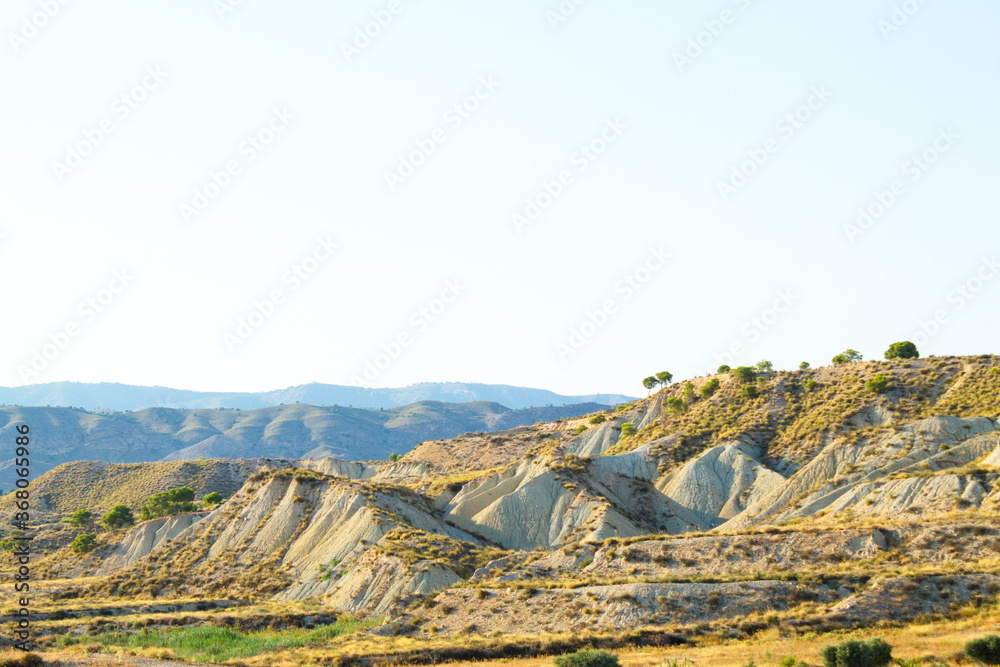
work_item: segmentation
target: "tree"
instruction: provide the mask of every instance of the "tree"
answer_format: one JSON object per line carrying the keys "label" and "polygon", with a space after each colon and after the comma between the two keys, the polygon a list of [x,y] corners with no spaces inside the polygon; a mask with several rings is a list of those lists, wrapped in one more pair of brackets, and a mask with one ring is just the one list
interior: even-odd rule
{"label": "tree", "polygon": [[655,374],[656,379],[660,385],[665,386],[669,384],[673,380],[673,376],[670,372],[662,371]]}
{"label": "tree", "polygon": [[760,360],[756,365],[756,369],[761,372],[773,371],[773,363],[768,360]]}
{"label": "tree", "polygon": [[720,365],[717,369],[717,374],[723,374],[728,373],[731,371],[731,367],[729,365],[723,364],[724,365]]}
{"label": "tree", "polygon": [[833,363],[838,365],[848,363],[861,361],[863,358],[859,352],[853,349],[847,349],[842,353],[837,355],[832,358]]}
{"label": "tree", "polygon": [[690,382],[686,382],[684,386],[682,393],[683,398],[686,403],[691,404],[696,400],[696,389],[694,384]]}
{"label": "tree", "polygon": [[752,383],[755,380],[756,374],[753,368],[745,366],[741,366],[731,371],[736,380],[744,384]]}
{"label": "tree", "polygon": [[712,378],[701,386],[700,391],[702,397],[707,399],[716,393],[721,383],[718,378]]}
{"label": "tree", "polygon": [[211,492],[204,495],[202,499],[202,505],[206,507],[220,504],[224,498],[220,493],[216,492]]}
{"label": "tree", "polygon": [[866,388],[871,392],[880,394],[886,391],[889,383],[888,378],[883,373],[879,373],[865,383]]}
{"label": "tree", "polygon": [[67,523],[75,527],[82,527],[92,523],[93,513],[87,510],[77,510],[68,517],[65,518],[61,521]]}
{"label": "tree", "polygon": [[799,369],[802,370],[807,370],[811,367],[810,366],[809,362],[805,361],[804,361],[799,364]]}
{"label": "tree", "polygon": [[919,353],[915,344],[909,341],[892,343],[884,355],[886,360],[903,359],[912,359],[919,358]]}
{"label": "tree", "polygon": [[140,519],[144,521],[155,518],[173,515],[182,512],[196,511],[199,507],[194,503],[195,493],[191,487],[178,487],[164,492],[154,493],[140,509]]}
{"label": "tree", "polygon": [[114,530],[134,524],[135,519],[131,510],[126,505],[120,504],[115,506],[107,513],[102,517],[101,522],[103,526],[109,530]]}
{"label": "tree", "polygon": [[659,384],[659,382],[655,376],[648,376],[642,380],[643,387],[647,389],[648,394],[653,388]]}
{"label": "tree", "polygon": [[96,545],[96,534],[81,534],[75,538],[71,544],[72,551],[76,553],[85,553],[92,550]]}
{"label": "tree", "polygon": [[397,453],[391,453],[389,456],[389,460],[390,462],[394,462],[399,461],[402,457],[403,456]]}

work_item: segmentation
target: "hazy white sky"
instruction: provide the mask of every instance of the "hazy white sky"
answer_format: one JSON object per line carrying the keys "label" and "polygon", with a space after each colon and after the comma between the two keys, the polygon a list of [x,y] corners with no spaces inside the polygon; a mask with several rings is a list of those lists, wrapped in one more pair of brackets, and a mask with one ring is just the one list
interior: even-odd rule
{"label": "hazy white sky", "polygon": [[312,381],[379,386],[454,380],[536,386],[567,393],[642,392],[640,378],[666,368],[682,379],[725,363],[821,364],[848,346],[876,359],[893,340],[916,339],[924,355],[996,352],[1000,274],[996,197],[1000,140],[1000,5],[985,0],[806,3],[792,0],[495,2],[390,0],[342,3],[217,0],[132,1],[6,0],[0,10],[0,276],[5,294],[2,386],[64,380],[125,382],[208,390],[263,390]]}

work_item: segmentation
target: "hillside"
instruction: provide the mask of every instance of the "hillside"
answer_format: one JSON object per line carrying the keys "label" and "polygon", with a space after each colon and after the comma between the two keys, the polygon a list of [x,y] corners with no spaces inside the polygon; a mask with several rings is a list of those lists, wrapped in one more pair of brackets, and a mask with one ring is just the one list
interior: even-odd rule
{"label": "hillside", "polygon": [[[366,637],[331,641],[316,660],[351,653],[361,665],[371,658],[409,660],[448,637],[458,656],[486,657],[539,649],[538,636],[571,637],[574,643],[635,642],[667,633],[677,642],[747,638],[764,632],[811,633],[949,618],[979,618],[1000,603],[1000,553],[997,528],[1000,508],[1000,363],[992,356],[846,364],[813,370],[759,373],[742,383],[731,373],[677,383],[647,398],[582,417],[421,443],[396,462],[375,466],[325,459],[264,463],[218,509],[140,524],[128,531],[99,534],[97,550],[81,557],[66,546],[75,532],[39,527],[48,584],[108,617],[135,600],[227,600],[252,612],[280,603],[386,620]],[[168,614],[136,620],[137,628],[178,622]],[[79,622],[52,622],[47,628],[54,637]],[[880,372],[888,378],[884,387],[865,385]],[[206,610],[203,622],[212,623],[224,612]],[[699,388],[718,379],[714,392]]]}
{"label": "hillside", "polygon": [[209,392],[109,383],[54,382],[16,387],[0,387],[0,404],[21,406],[78,407],[87,410],[134,411],[155,407],[182,409],[214,409],[221,408],[246,410],[298,403],[322,406],[348,406],[357,408],[390,409],[422,401],[435,401],[461,403],[482,401],[499,403],[515,410],[534,407],[559,406],[582,403],[617,404],[634,399],[619,394],[561,395],[547,390],[501,385],[455,382],[421,383],[399,388],[369,388],[354,386],[313,383],[264,392]]}
{"label": "hillside", "polygon": [[[64,462],[88,460],[122,463],[164,460],[177,461],[204,458],[319,458],[330,456],[352,460],[386,459],[393,452],[404,452],[423,440],[452,437],[467,432],[490,431],[542,421],[567,418],[591,412],[605,406],[590,404],[512,410],[498,403],[478,402],[460,404],[424,401],[392,409],[378,410],[296,404],[250,410],[184,410],[156,408],[120,413],[100,413],[68,408],[0,407],[0,434],[10,437],[16,424],[25,423],[31,426],[36,441],[45,444],[32,453],[32,476],[37,476]],[[12,458],[0,462],[0,488],[10,489],[13,484]]]}

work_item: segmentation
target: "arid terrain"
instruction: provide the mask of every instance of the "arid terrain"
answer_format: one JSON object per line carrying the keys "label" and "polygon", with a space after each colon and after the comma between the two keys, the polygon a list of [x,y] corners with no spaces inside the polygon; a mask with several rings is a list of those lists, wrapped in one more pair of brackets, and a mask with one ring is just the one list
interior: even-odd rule
{"label": "arid terrain", "polygon": [[[516,659],[520,665],[543,664],[546,656],[589,645],[616,649],[625,664],[659,664],[662,658],[688,658],[696,664],[773,664],[791,654],[816,665],[819,646],[841,636],[897,636],[898,656],[955,660],[965,635],[997,626],[1000,585],[1000,358],[980,356],[844,363],[813,370],[724,373],[669,385],[644,399],[585,416],[423,442],[394,461],[349,461],[328,457],[191,460],[120,464],[62,463],[33,482],[35,558],[34,632],[43,651],[68,651],[78,656],[133,653],[136,658],[213,660],[247,665],[350,664]],[[216,491],[223,499],[141,521],[140,510],[152,494],[187,486],[199,498]],[[80,509],[92,512],[95,520],[120,503],[129,507],[138,520],[115,529],[62,521]],[[87,549],[73,548],[74,539],[93,533]],[[3,584],[5,606],[12,606],[10,581]],[[13,497],[0,499],[2,511],[13,512]]]}

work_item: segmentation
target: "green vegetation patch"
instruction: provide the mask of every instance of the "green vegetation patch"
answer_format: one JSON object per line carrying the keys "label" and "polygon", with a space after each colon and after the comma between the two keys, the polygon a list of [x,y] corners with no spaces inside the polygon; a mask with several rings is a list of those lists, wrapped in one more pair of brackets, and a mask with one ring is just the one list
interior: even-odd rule
{"label": "green vegetation patch", "polygon": [[195,661],[220,661],[250,657],[264,653],[313,645],[320,645],[340,636],[375,627],[381,623],[381,619],[365,620],[345,617],[332,624],[310,629],[294,629],[247,633],[228,628],[203,626],[190,628],[155,630],[144,629],[134,634],[108,633],[82,639],[63,637],[58,642],[62,645],[95,641],[106,647],[143,648],[158,648],[169,649],[179,659]]}

